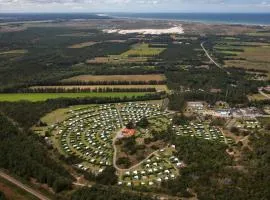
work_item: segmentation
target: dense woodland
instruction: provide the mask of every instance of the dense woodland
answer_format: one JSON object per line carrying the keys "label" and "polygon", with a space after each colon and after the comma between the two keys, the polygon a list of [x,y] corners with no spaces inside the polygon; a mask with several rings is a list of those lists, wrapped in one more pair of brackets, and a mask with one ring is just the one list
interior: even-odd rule
{"label": "dense woodland", "polygon": [[69,174],[62,166],[50,157],[42,140],[29,131],[22,131],[17,128],[8,118],[1,114],[0,117],[0,133],[1,139],[0,144],[1,148],[0,155],[0,168],[8,169],[12,173],[16,175],[24,178],[28,180],[31,178],[35,178],[38,182],[48,184],[48,186],[52,187],[55,192],[59,192],[66,189],[70,189],[73,178]]}

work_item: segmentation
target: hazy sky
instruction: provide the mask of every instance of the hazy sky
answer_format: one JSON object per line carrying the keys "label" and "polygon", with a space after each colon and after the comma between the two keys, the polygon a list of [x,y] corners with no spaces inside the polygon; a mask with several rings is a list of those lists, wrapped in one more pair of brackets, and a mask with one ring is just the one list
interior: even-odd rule
{"label": "hazy sky", "polygon": [[3,12],[118,12],[186,12],[270,12],[270,0],[0,0],[0,13]]}

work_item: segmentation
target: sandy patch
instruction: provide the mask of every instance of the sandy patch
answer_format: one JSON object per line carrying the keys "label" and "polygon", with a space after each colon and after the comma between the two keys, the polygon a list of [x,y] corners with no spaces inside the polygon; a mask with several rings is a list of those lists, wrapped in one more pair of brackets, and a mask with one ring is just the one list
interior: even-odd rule
{"label": "sandy patch", "polygon": [[128,29],[107,29],[103,30],[103,32],[108,33],[113,33],[126,34],[130,34],[135,33],[147,35],[148,34],[154,35],[169,34],[183,34],[184,32],[184,28],[183,30],[182,26],[176,26],[166,29]]}

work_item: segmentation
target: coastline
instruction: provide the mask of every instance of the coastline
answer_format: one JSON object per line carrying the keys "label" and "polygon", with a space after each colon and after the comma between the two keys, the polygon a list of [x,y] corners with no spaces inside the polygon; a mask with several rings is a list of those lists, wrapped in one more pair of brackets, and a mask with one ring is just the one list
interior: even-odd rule
{"label": "coastline", "polygon": [[[180,19],[172,18],[171,19],[165,18],[161,18],[139,17],[125,16],[121,16],[106,14],[107,16],[112,18],[112,19],[131,20],[137,20],[154,21],[152,20],[159,21],[176,22],[184,24],[184,23],[189,24],[199,24],[197,23],[208,25],[223,25],[248,26],[254,26],[269,27],[270,25],[270,21],[269,24],[265,24],[242,22],[233,22],[219,21],[201,20],[184,19]],[[270,17],[270,12],[269,15]]]}

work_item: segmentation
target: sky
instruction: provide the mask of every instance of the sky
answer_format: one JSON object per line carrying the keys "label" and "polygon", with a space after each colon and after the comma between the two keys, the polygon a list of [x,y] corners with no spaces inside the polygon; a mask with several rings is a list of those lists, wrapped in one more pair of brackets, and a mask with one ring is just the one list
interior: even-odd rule
{"label": "sky", "polygon": [[270,13],[270,0],[0,0],[0,13],[11,12],[81,12],[216,12],[240,12],[244,13],[251,12],[259,12]]}

